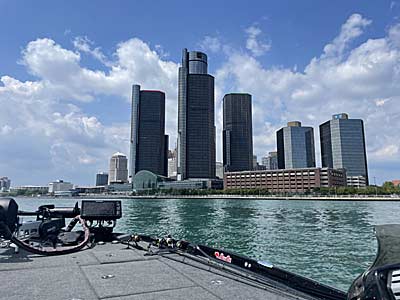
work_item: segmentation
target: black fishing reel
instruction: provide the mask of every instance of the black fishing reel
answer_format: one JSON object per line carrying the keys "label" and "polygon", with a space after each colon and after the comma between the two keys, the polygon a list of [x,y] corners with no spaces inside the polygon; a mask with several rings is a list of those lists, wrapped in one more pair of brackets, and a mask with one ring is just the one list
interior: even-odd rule
{"label": "black fishing reel", "polygon": [[[91,241],[107,241],[112,239],[113,228],[115,227],[117,219],[121,218],[122,214],[121,205],[121,201],[82,201],[82,208],[78,208],[78,203],[73,207],[67,207],[57,208],[53,205],[44,205],[39,207],[37,211],[31,212],[19,211],[18,206],[14,199],[10,198],[2,198],[0,201],[0,238],[6,240],[29,252],[42,255],[57,255],[71,253],[81,250]],[[19,224],[19,216],[27,216],[36,217],[36,221]],[[80,223],[82,230],[72,231],[77,223]],[[71,218],[69,225],[65,226],[65,218]]]}

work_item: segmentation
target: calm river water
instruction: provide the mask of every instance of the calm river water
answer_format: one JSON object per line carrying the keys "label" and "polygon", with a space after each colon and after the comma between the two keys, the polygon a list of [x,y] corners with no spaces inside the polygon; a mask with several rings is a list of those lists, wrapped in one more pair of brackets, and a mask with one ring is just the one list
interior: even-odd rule
{"label": "calm river water", "polygon": [[[363,202],[307,201],[208,199],[124,199],[123,204],[123,216],[118,225],[118,230],[123,232],[149,234],[156,236],[163,236],[169,234],[176,238],[223,248],[258,259],[270,261],[275,265],[341,289],[346,291],[354,278],[370,265],[374,260],[377,244],[374,236],[373,225],[379,224],[400,223],[400,202]],[[39,205],[53,203],[59,206],[72,206],[77,199],[58,199],[22,198],[17,200],[21,210],[35,210]]]}

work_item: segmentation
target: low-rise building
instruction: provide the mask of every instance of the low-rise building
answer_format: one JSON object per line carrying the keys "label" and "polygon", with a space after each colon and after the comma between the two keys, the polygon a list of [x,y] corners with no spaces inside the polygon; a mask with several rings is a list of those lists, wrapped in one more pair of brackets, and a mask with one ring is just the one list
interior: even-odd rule
{"label": "low-rise building", "polygon": [[347,176],[347,186],[351,187],[358,188],[366,187],[368,184],[368,182],[365,176]]}
{"label": "low-rise building", "polygon": [[33,192],[44,193],[48,193],[49,187],[47,186],[43,186],[29,185],[26,185],[22,186],[13,187],[10,189],[13,193],[13,191],[26,191]]}
{"label": "low-rise building", "polygon": [[151,190],[158,189],[162,190],[175,189],[183,190],[208,189],[223,189],[223,179],[190,179],[179,181],[172,180],[166,177],[158,175],[146,170],[142,170],[135,175],[133,179],[133,189],[136,191]]}
{"label": "low-rise building", "polygon": [[77,193],[78,194],[98,194],[105,193],[106,191],[106,186],[104,185],[102,186],[79,186],[74,188],[73,191]]}
{"label": "low-rise building", "polygon": [[73,189],[73,184],[69,182],[65,182],[62,180],[58,180],[54,182],[50,182],[48,187],[48,191],[50,194],[54,194],[57,192],[67,192]]}
{"label": "low-rise building", "polygon": [[110,193],[117,194],[128,194],[132,192],[132,183],[112,183],[106,186],[106,191]]}
{"label": "low-rise building", "polygon": [[396,187],[400,187],[400,180],[392,180],[393,185]]}
{"label": "low-rise building", "polygon": [[158,184],[158,188],[166,190],[167,189],[182,190],[191,190],[214,189],[223,189],[223,180],[221,179],[186,179],[188,180],[176,181],[169,181],[161,182]]}
{"label": "low-rise building", "polygon": [[346,186],[346,171],[342,169],[340,170],[335,170],[328,168],[302,168],[300,169],[289,169],[269,170],[255,171],[227,172],[224,176],[224,188],[228,190],[231,189],[264,189],[272,192],[283,193],[281,192],[294,193],[303,193],[319,187],[335,187]]}

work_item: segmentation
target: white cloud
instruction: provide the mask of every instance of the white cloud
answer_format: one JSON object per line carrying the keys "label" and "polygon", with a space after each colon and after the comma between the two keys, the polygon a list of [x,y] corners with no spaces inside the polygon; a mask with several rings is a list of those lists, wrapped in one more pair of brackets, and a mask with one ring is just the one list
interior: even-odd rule
{"label": "white cloud", "polygon": [[170,56],[170,53],[165,51],[165,50],[162,45],[157,44],[156,46],[155,44],[155,49],[158,54],[161,58],[166,58]]}
{"label": "white cloud", "polygon": [[203,51],[208,52],[216,53],[220,51],[222,49],[222,45],[220,40],[219,37],[205,36],[203,40],[200,43],[200,47]]}
{"label": "white cloud", "polygon": [[346,21],[337,37],[325,47],[320,57],[313,58],[302,72],[292,68],[266,68],[253,56],[237,51],[228,57],[227,61],[216,73],[218,88],[224,93],[232,90],[251,93],[253,97],[253,126],[255,155],[261,156],[276,148],[275,131],[291,120],[302,120],[304,125],[314,126],[317,154],[319,160],[319,146],[318,125],[331,118],[332,113],[348,112],[352,118],[363,118],[365,123],[368,156],[372,174],[378,172],[388,180],[391,175],[376,168],[384,168],[379,162],[390,162],[390,166],[400,167],[400,154],[393,141],[400,141],[400,107],[397,103],[400,99],[400,45],[394,42],[398,40],[397,31],[400,25],[396,25],[390,28],[386,37],[366,40],[356,47],[350,46],[355,38],[361,37],[363,30],[372,22],[355,13]]}
{"label": "white cloud", "polygon": [[90,40],[86,37],[77,37],[73,40],[73,44],[75,48],[75,49],[81,52],[86,53],[91,55],[96,59],[103,63],[104,65],[111,66],[111,64],[106,57],[102,52],[100,47],[95,47],[97,48],[92,49],[94,42]]}
{"label": "white cloud", "polygon": [[360,36],[363,32],[364,28],[373,22],[364,18],[359,14],[354,14],[349,17],[347,21],[342,25],[340,33],[331,43],[325,46],[324,51],[325,56],[330,56],[340,58],[346,48],[349,44],[349,42]]}
{"label": "white cloud", "polygon": [[375,156],[384,160],[390,159],[394,157],[395,158],[397,158],[399,154],[399,145],[389,144],[376,151]]}
{"label": "white cloud", "polygon": [[[107,169],[109,156],[116,151],[128,153],[129,123],[115,123],[106,125],[95,116],[82,110],[80,101],[89,102],[100,96],[111,96],[114,102],[122,100],[126,105],[126,115],[129,119],[131,85],[135,83],[141,84],[143,89],[157,89],[165,91],[167,96],[167,133],[171,135],[171,144],[175,141],[177,78],[178,64],[162,59],[158,53],[141,40],[134,38],[118,44],[112,61],[107,61],[98,48],[92,49],[92,42],[84,38],[74,40],[74,50],[64,48],[51,39],[45,38],[29,42],[22,52],[21,62],[37,80],[23,82],[6,75],[1,77],[0,94],[0,134],[1,138],[0,155],[9,159],[0,161],[0,170],[6,173],[20,184],[25,183],[46,184],[48,180],[52,180],[62,177],[78,183],[90,183],[96,171]],[[82,67],[81,62],[82,58],[80,53],[87,53],[96,57],[104,64],[104,71]]]}
{"label": "white cloud", "polygon": [[381,106],[385,105],[386,102],[390,101],[390,98],[385,98],[387,99],[376,99],[375,102],[376,106]]}
{"label": "white cloud", "polygon": [[247,49],[251,51],[251,53],[255,56],[260,56],[264,54],[270,50],[271,48],[271,42],[266,42],[259,39],[260,34],[262,34],[262,33],[261,29],[253,25],[253,26],[248,27],[245,31],[247,35],[246,46]]}

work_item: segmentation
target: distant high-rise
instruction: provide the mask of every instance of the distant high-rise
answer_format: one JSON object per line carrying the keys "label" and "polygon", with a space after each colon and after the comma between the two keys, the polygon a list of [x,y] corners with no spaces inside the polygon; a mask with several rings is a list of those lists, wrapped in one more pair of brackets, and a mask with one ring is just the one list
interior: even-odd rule
{"label": "distant high-rise", "polygon": [[338,169],[345,168],[349,185],[355,185],[352,183],[360,180],[356,179],[360,176],[364,177],[366,185],[368,185],[368,175],[364,125],[362,119],[349,119],[347,114],[343,113],[334,115],[332,119],[324,123],[319,126],[321,147],[321,156],[322,166]]}
{"label": "distant high-rise", "polygon": [[96,186],[104,186],[108,184],[108,173],[101,172],[96,174]]}
{"label": "distant high-rise", "polygon": [[220,179],[223,179],[224,173],[224,168],[223,163],[219,162],[216,162],[216,177]]}
{"label": "distant high-rise", "polygon": [[223,99],[223,159],[224,169],[227,171],[239,171],[252,170],[254,165],[253,160],[252,120],[252,101],[251,94],[233,93],[231,94],[226,94]]}
{"label": "distant high-rise", "polygon": [[278,169],[278,155],[276,151],[272,151],[274,152],[270,152],[267,154],[269,155],[262,158],[262,166],[263,164],[266,168],[266,170],[273,170]]}
{"label": "distant high-rise", "polygon": [[216,159],[215,146],[214,100],[214,77],[207,73],[207,57],[204,53],[195,51],[189,52],[184,48],[182,58],[182,65],[179,69],[178,100],[178,163],[177,168],[178,176],[178,180],[182,180],[190,178],[215,178],[215,163]]}
{"label": "distant high-rise", "polygon": [[252,168],[254,169],[256,168],[258,163],[258,159],[257,155],[252,155]]}
{"label": "distant high-rise", "polygon": [[173,151],[169,151],[168,156],[168,177],[176,179],[177,173],[177,152],[175,148]]}
{"label": "distant high-rise", "polygon": [[284,127],[277,131],[277,141],[278,163],[278,168],[281,169],[306,168],[315,167],[315,157],[314,138],[313,127],[302,127],[300,122],[294,121],[292,122],[288,122],[287,127]]}
{"label": "distant high-rise", "polygon": [[3,191],[8,191],[10,190],[11,180],[7,177],[1,177],[0,180],[0,192]]}
{"label": "distant high-rise", "polygon": [[108,184],[115,183],[127,183],[128,181],[128,162],[127,157],[123,154],[119,152],[117,152],[111,157],[110,162],[109,171]]}
{"label": "distant high-rise", "polygon": [[132,178],[139,170],[147,170],[159,175],[167,176],[168,172],[168,137],[165,133],[165,94],[160,91],[140,90],[140,85],[133,85],[132,90],[132,103],[130,153],[130,169],[129,176]]}

